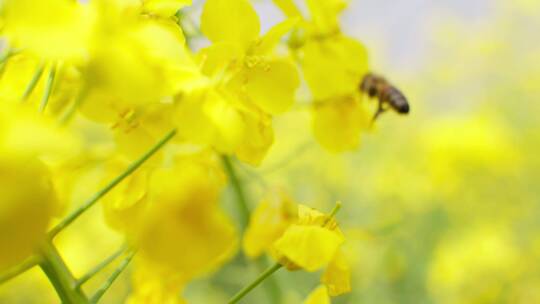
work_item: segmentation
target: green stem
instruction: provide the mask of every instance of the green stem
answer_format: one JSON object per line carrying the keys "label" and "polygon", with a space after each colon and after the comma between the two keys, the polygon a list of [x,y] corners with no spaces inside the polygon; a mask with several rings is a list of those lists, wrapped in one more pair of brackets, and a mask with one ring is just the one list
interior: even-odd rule
{"label": "green stem", "polygon": [[45,89],[43,97],[39,107],[39,112],[42,113],[44,112],[48,104],[53,88],[56,75],[56,72],[57,68],[55,64],[53,64],[50,69],[46,84],[45,85]]}
{"label": "green stem", "polygon": [[334,207],[328,215],[328,216],[324,222],[322,226],[324,227],[324,226],[328,225],[329,222],[334,218],[337,213],[341,209],[342,205],[342,204],[339,200]]}
{"label": "green stem", "polygon": [[46,242],[44,246],[41,248],[42,260],[40,266],[49,279],[56,291],[62,302],[66,304],[76,304],[81,303],[85,304],[89,303],[83,292],[75,287],[76,282],[73,276],[65,264],[55,247],[51,242]]}
{"label": "green stem", "polygon": [[[222,161],[225,169],[237,198],[236,200],[240,216],[240,227],[242,232],[245,230],[249,222],[250,216],[250,211],[248,206],[248,200],[241,182],[239,178],[231,158],[225,155],[222,155]],[[272,303],[280,303],[281,297],[280,287],[277,281],[270,277],[266,290],[270,298]],[[268,267],[267,262],[261,259],[256,261],[256,266],[262,271]]]}
{"label": "green stem", "polygon": [[250,216],[250,212],[245,194],[239,178],[237,174],[231,159],[230,156],[222,155],[222,161],[225,169],[237,198],[237,206],[239,211],[240,217],[240,227],[242,232],[245,230],[248,224]]}
{"label": "green stem", "polygon": [[[270,303],[276,304],[277,303],[282,303],[281,298],[282,298],[281,289],[278,280],[274,277],[270,277],[266,279],[265,290],[270,300]],[[263,271],[268,268],[269,264],[263,255],[260,258],[255,261],[257,267],[259,271]]]}
{"label": "green stem", "polygon": [[260,284],[267,278],[282,267],[282,265],[278,263],[276,263],[261,274],[260,276],[247,286],[241,290],[235,295],[226,303],[231,304],[237,303],[256,287]]}
{"label": "green stem", "polygon": [[86,98],[88,93],[88,89],[87,85],[83,85],[76,97],[69,107],[63,114],[60,118],[59,121],[60,124],[63,125],[67,124],[71,119],[85,99]]}
{"label": "green stem", "polygon": [[40,261],[40,257],[38,256],[32,256],[18,265],[0,274],[0,284],[2,284],[11,279],[23,273],[37,265]]}
{"label": "green stem", "polygon": [[36,86],[43,73],[45,66],[42,62],[37,68],[31,80],[27,86],[21,98],[21,102],[25,102],[29,97],[31,93],[32,93]]}
{"label": "green stem", "polygon": [[341,208],[342,207],[342,203],[338,201],[328,216],[330,219],[334,217]]}
{"label": "green stem", "polygon": [[122,261],[118,267],[111,275],[107,280],[96,292],[92,297],[89,302],[93,304],[100,302],[99,301],[101,298],[114,282],[117,278],[125,269],[127,267],[134,256],[135,255],[135,251],[133,251],[123,260]]}
{"label": "green stem", "polygon": [[94,276],[106,267],[126,251],[127,247],[126,246],[122,246],[121,248],[101,262],[87,273],[85,275],[78,279],[76,286],[78,288],[79,288]]}
{"label": "green stem", "polygon": [[104,196],[117,185],[136,170],[176,135],[176,129],[173,129],[140,158],[131,164],[125,171],[115,178],[80,207],[65,218],[49,232],[49,238],[52,239],[61,231],[75,220],[96,203],[101,198]]}

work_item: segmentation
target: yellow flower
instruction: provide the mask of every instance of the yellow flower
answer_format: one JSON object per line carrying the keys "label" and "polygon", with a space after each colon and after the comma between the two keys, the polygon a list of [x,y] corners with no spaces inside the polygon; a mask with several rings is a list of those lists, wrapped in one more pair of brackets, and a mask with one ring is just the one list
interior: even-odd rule
{"label": "yellow flower", "polygon": [[331,302],[330,297],[329,297],[327,288],[323,285],[322,285],[318,287],[313,291],[312,291],[305,301],[304,300],[303,304],[330,304]]}
{"label": "yellow flower", "polygon": [[52,160],[60,156],[67,156],[77,150],[77,142],[65,132],[56,128],[52,122],[34,112],[29,112],[19,108],[12,107],[4,102],[0,108],[0,185],[0,228],[2,232],[0,238],[0,247],[7,249],[0,252],[0,271],[12,266],[32,254],[45,238],[48,225],[53,216],[57,215],[60,207],[49,170],[41,158]]}
{"label": "yellow flower", "polygon": [[298,221],[294,224],[290,225],[284,233],[274,244],[274,248],[281,261],[286,261],[286,267],[293,269],[302,268],[308,271],[315,271],[329,264],[332,259],[336,255],[338,248],[344,243],[344,238],[334,219],[316,210],[303,205],[299,205],[298,210]]}
{"label": "yellow flower", "polygon": [[[194,77],[198,86],[184,86],[174,100],[175,110],[175,119],[180,125],[178,132],[179,138],[189,143],[216,148],[220,152],[226,154],[235,154],[240,159],[256,166],[261,162],[272,143],[274,138],[270,115],[284,112],[294,102],[294,94],[299,84],[298,74],[293,65],[286,59],[267,56],[273,49],[280,39],[293,25],[290,21],[282,23],[271,30],[263,37],[259,39],[260,26],[258,16],[249,2],[244,0],[225,1],[219,0],[206,1],[201,19],[201,29],[214,44],[200,51],[197,56],[200,66],[198,77]],[[223,14],[221,9],[226,9],[229,13]],[[221,30],[225,24],[228,31]],[[192,126],[185,129],[185,125]]]}
{"label": "yellow flower", "polygon": [[281,193],[266,200],[260,202],[257,208],[251,215],[250,223],[244,234],[243,245],[244,251],[248,257],[253,258],[260,256],[262,253],[270,250],[273,243],[283,234],[287,227],[297,221],[297,206],[287,197]]}
{"label": "yellow flower", "polygon": [[[129,159],[133,160],[139,157],[147,151],[165,134],[175,127],[172,114],[174,108],[172,104],[166,103],[153,103],[138,108],[135,110],[123,112],[117,118],[116,123],[111,126],[116,143],[118,147],[118,152]],[[157,155],[151,158],[149,162],[158,162],[161,158],[161,150]]]}
{"label": "yellow flower", "polygon": [[[182,122],[189,121],[201,127],[190,130],[180,130],[185,138],[192,139],[197,143],[209,144],[217,148],[221,153],[235,154],[242,160],[255,165],[260,163],[273,142],[273,132],[270,115],[278,114],[287,110],[293,103],[296,90],[299,85],[299,76],[293,64],[286,58],[273,56],[271,53],[283,35],[292,29],[294,21],[288,20],[275,26],[264,36],[260,37],[260,23],[257,14],[249,2],[245,0],[226,1],[222,0],[209,0],[205,4],[201,19],[201,30],[214,44],[199,51],[197,57],[202,67],[201,71],[207,76],[209,86],[197,91],[180,97],[178,117]],[[226,27],[226,31],[221,30]]]}
{"label": "yellow flower", "polygon": [[[264,37],[259,37],[260,31],[260,25],[258,16],[249,2],[245,0],[209,0],[205,5],[201,21],[201,28],[203,32],[214,44],[208,48],[202,50],[201,57],[205,65],[204,70],[208,72],[227,74],[227,84],[230,89],[247,98],[258,107],[270,114],[278,114],[287,110],[293,104],[295,92],[299,85],[299,77],[295,67],[290,61],[284,58],[273,58],[270,53],[275,47],[282,36],[292,29],[294,22],[288,20],[275,26]],[[229,14],[222,13],[225,8]],[[227,31],[222,31],[223,27],[227,27]]]}
{"label": "yellow flower", "polygon": [[[208,0],[205,4],[201,20],[201,29],[206,36],[214,43],[227,43],[239,46],[246,50],[254,40],[258,38],[260,30],[260,22],[257,14],[251,5],[248,0]],[[223,30],[225,28],[228,30]]]}
{"label": "yellow flower", "polygon": [[351,285],[350,280],[351,268],[342,250],[338,250],[326,269],[321,280],[322,283],[325,284],[328,289],[328,291],[331,296],[335,296],[343,294],[351,291]]}
{"label": "yellow flower", "polygon": [[5,249],[0,251],[0,272],[13,265],[14,265],[33,253],[41,242],[45,240],[45,235],[49,222],[56,211],[58,202],[52,184],[49,173],[44,164],[35,157],[29,157],[12,155],[5,155],[2,150],[0,154],[0,196],[0,228],[2,232],[0,236],[0,246]]}
{"label": "yellow flower", "polygon": [[285,232],[274,244],[274,253],[279,259],[280,263],[290,270],[302,269],[312,272],[320,269],[326,266],[326,271],[321,279],[322,283],[328,287],[328,291],[331,296],[336,296],[351,291],[350,280],[350,268],[347,263],[341,250],[341,246],[345,240],[334,219],[314,209],[299,204],[298,219],[297,223],[289,226]]}
{"label": "yellow flower", "polygon": [[[129,235],[135,231],[145,214],[148,203],[149,180],[151,175],[151,169],[148,165],[144,165],[128,177],[121,183],[113,188],[101,201],[106,222],[111,227]],[[112,179],[120,174],[130,163],[126,160],[118,158],[112,161],[107,167],[107,173],[103,181],[108,184]]]}
{"label": "yellow flower", "polygon": [[4,25],[3,32],[12,47],[25,49],[42,58],[54,60],[82,60],[87,53],[87,48],[92,26],[92,20],[91,15],[86,5],[82,5],[77,1],[50,0],[46,1],[38,0],[7,0],[2,2],[1,13]]}
{"label": "yellow flower", "polygon": [[[184,39],[180,31],[156,21],[146,21],[132,26],[115,36],[105,38],[109,42],[105,45],[101,45],[93,53],[88,72],[89,82],[95,90],[102,90],[119,101],[131,105],[138,105],[150,102],[155,102],[178,91],[193,72],[186,70],[190,59],[184,46]],[[96,100],[86,101],[92,106],[99,106],[90,103]]]}
{"label": "yellow flower", "polygon": [[316,39],[308,40],[306,44],[299,50],[301,65],[306,80],[315,100],[319,101],[353,94],[358,91],[358,87],[363,76],[368,72],[367,57],[367,53],[365,47],[359,42],[341,34],[337,34],[324,39]]}
{"label": "yellow flower", "polygon": [[346,1],[340,0],[305,0],[311,18],[303,17],[293,0],[274,0],[277,6],[289,17],[303,18],[289,41],[289,47],[296,56],[314,101],[313,122],[313,127],[316,139],[327,149],[333,152],[341,152],[354,149],[358,146],[361,131],[369,128],[369,120],[368,115],[359,99],[358,87],[362,78],[368,71],[367,51],[361,43],[343,34],[340,29],[338,21],[340,12],[346,7]]}
{"label": "yellow flower", "polygon": [[357,148],[360,142],[360,134],[362,130],[368,129],[371,121],[371,115],[364,106],[353,96],[348,98],[343,98],[317,104],[314,105],[312,126],[315,137],[322,146],[332,152],[341,152]]}
{"label": "yellow flower", "polygon": [[85,69],[85,76],[87,92],[79,109],[88,118],[101,123],[109,123],[120,153],[130,158],[135,158],[142,154],[164,134],[180,123],[184,129],[183,121],[174,121],[172,115],[175,106],[173,100],[175,96],[181,92],[186,94],[205,84],[206,79],[202,74],[185,45],[185,40],[180,28],[171,20],[156,18],[143,18],[131,12],[138,7],[119,3],[117,9],[112,5],[107,5],[98,1],[95,7],[100,20],[96,28],[89,62]]}
{"label": "yellow flower", "polygon": [[263,251],[267,251],[289,270],[297,270],[301,269],[311,272],[326,268],[321,281],[328,288],[328,292],[332,297],[351,291],[350,278],[351,270],[340,248],[345,240],[333,217],[303,205],[299,205],[297,214],[290,211],[290,201],[281,199],[276,205],[271,205],[265,201],[258,206],[252,217],[244,239],[244,250],[249,257],[256,257]]}
{"label": "yellow flower", "polygon": [[150,180],[149,204],[144,213],[144,217],[137,230],[132,237],[136,245],[140,248],[139,252],[143,258],[147,259],[153,263],[168,268],[185,281],[195,278],[217,268],[234,254],[237,246],[236,231],[230,220],[218,205],[219,194],[224,185],[224,178],[218,163],[216,159],[199,156],[176,159],[173,167],[156,170]]}
{"label": "yellow flower", "polygon": [[273,141],[273,131],[270,117],[256,108],[250,107],[226,91],[215,90],[210,88],[193,92],[184,96],[180,96],[177,102],[176,119],[184,125],[189,125],[191,128],[178,128],[179,136],[187,141],[201,145],[209,145],[226,154],[235,154],[242,160],[255,165],[260,163]]}
{"label": "yellow flower", "polygon": [[94,120],[105,122],[115,122],[118,116],[151,103],[159,103],[168,101],[178,92],[198,86],[202,79],[198,68],[185,46],[185,39],[180,29],[172,20],[150,19],[137,18],[127,13],[112,11],[110,6],[102,5],[95,8],[99,17],[99,22],[94,35],[90,59],[85,71],[87,85],[89,90],[81,109],[84,114]]}
{"label": "yellow flower", "polygon": [[133,291],[130,295],[127,301],[128,304],[184,304],[187,302],[180,298],[180,294],[186,282],[176,275],[157,265],[152,264],[150,261],[137,257],[133,260],[134,270],[132,275]]}

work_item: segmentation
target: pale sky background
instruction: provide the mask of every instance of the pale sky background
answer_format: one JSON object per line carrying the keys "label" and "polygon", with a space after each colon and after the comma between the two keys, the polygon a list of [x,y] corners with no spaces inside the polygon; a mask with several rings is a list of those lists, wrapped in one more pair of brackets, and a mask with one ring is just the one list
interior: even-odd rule
{"label": "pale sky background", "polygon": [[418,68],[422,63],[423,57],[429,55],[433,48],[432,38],[434,34],[433,27],[443,22],[445,18],[461,20],[472,27],[489,21],[495,0],[352,0],[350,8],[343,16],[343,22],[344,30],[364,42],[371,51],[372,62],[375,66],[381,64],[390,65],[392,70],[401,68],[408,69]]}
{"label": "pale sky background", "polygon": [[[492,0],[351,0],[349,8],[342,17],[343,31],[363,42],[369,48],[371,59],[371,66],[377,69],[408,73],[412,70],[420,68],[427,58],[433,51],[433,27],[443,23],[445,19],[462,21],[472,27],[490,22],[490,18],[496,1]],[[264,31],[281,19],[281,15],[269,0],[256,1],[257,10],[261,13]]]}

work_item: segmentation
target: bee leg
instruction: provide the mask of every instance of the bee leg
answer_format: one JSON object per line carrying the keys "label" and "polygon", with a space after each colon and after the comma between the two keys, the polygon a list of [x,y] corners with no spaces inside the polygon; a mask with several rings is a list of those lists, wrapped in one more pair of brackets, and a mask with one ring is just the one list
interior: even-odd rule
{"label": "bee leg", "polygon": [[375,122],[381,114],[385,112],[386,110],[383,106],[382,102],[380,102],[379,101],[377,110],[373,117],[371,121],[371,126],[373,126]]}

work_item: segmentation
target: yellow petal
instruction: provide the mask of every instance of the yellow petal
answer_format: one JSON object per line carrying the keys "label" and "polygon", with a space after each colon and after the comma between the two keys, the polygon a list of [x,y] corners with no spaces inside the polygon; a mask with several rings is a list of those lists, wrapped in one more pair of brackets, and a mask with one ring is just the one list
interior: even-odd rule
{"label": "yellow petal", "polygon": [[358,148],[360,135],[361,131],[368,128],[371,120],[371,114],[353,99],[342,99],[315,105],[313,116],[313,130],[316,139],[323,147],[332,152],[341,152]]}
{"label": "yellow petal", "polygon": [[36,0],[8,0],[2,2],[2,15],[4,23],[3,33],[7,36],[12,46],[22,48],[47,59],[60,60],[82,59],[86,55],[91,29],[92,21],[86,7],[75,1],[51,0],[46,1]]}
{"label": "yellow petal", "polygon": [[367,73],[367,53],[363,45],[352,39],[342,36],[338,36],[333,38],[329,38],[322,41],[310,41],[302,48],[303,52],[302,66],[306,80],[316,100],[322,100],[333,97],[347,95],[357,91],[362,77]]}
{"label": "yellow petal", "polygon": [[245,0],[209,0],[205,3],[201,19],[201,30],[213,43],[222,42],[226,42],[239,45],[245,49],[258,38],[260,31],[260,26],[259,17],[249,1]]}
{"label": "yellow petal", "polygon": [[196,200],[193,204],[183,208],[171,206],[156,207],[151,210],[139,236],[139,242],[142,254],[146,257],[181,272],[187,277],[194,278],[212,271],[221,265],[233,255],[236,250],[236,234],[234,226],[223,212],[213,207],[196,210],[201,208],[195,204]]}
{"label": "yellow petal", "polygon": [[243,54],[243,50],[235,44],[227,43],[214,43],[208,47],[201,49],[197,55],[197,60],[201,63],[202,67],[202,71],[205,75],[209,76],[213,76],[219,73],[222,73],[227,70],[232,62],[239,59]]}
{"label": "yellow petal", "polygon": [[49,158],[61,158],[71,156],[76,154],[80,151],[81,145],[80,139],[67,130],[58,126],[56,122],[30,109],[23,109],[15,107],[10,107],[9,104],[3,104],[0,108],[0,150],[8,151],[13,154],[41,156]]}
{"label": "yellow petal", "polygon": [[169,17],[175,15],[177,11],[184,7],[188,6],[192,4],[192,0],[144,0],[143,5],[144,10],[163,17]]}
{"label": "yellow petal", "polygon": [[247,81],[246,86],[247,92],[252,101],[260,107],[264,111],[272,115],[282,113],[288,109],[293,103],[296,90],[300,82],[298,74],[294,65],[286,60],[271,60],[247,69],[246,74]]}
{"label": "yellow petal", "polygon": [[84,98],[84,102],[82,102],[78,108],[79,112],[85,117],[96,122],[103,123],[108,123],[115,122],[121,114],[129,111],[134,106],[127,101],[128,100],[121,99],[111,95],[107,89],[96,88],[92,88]]}
{"label": "yellow petal", "polygon": [[277,198],[261,201],[257,207],[251,215],[249,225],[245,232],[243,242],[243,248],[247,256],[252,258],[257,257],[265,251],[270,250],[274,242],[283,234],[287,227],[295,221],[297,216],[294,203],[286,197],[282,195]]}
{"label": "yellow petal", "polygon": [[[138,158],[151,148],[155,144],[158,139],[153,137],[143,128],[136,128],[133,130],[117,128],[114,131],[114,138],[118,148],[118,151],[122,154],[133,160]],[[156,160],[160,158],[155,156],[154,156],[151,160]]]}
{"label": "yellow petal", "polygon": [[215,174],[222,169],[213,169],[217,164],[211,165],[206,161],[198,161],[191,159],[177,159],[173,168],[160,169],[153,174],[150,184],[151,193],[149,197],[150,205],[146,212],[143,221],[134,237],[142,256],[156,264],[169,269],[189,280],[207,273],[219,267],[235,253],[237,245],[237,238],[235,228],[231,221],[220,208],[218,204],[219,191],[224,186],[221,174]]}
{"label": "yellow petal", "polygon": [[0,272],[20,262],[32,254],[45,239],[48,225],[57,208],[57,200],[47,168],[37,158],[11,154],[6,156],[0,149],[0,207],[0,247],[5,250],[0,250]]}
{"label": "yellow petal", "polygon": [[293,0],[273,0],[274,4],[280,8],[287,17],[298,17],[302,16],[300,11],[296,5]]}
{"label": "yellow petal", "polygon": [[209,93],[209,98],[204,106],[204,112],[210,120],[212,125],[215,129],[214,137],[211,144],[222,152],[229,153],[233,153],[240,145],[244,144],[246,125],[241,113],[237,107],[233,104],[235,100],[230,100],[221,94],[215,93]]}
{"label": "yellow petal", "polygon": [[190,126],[189,128],[178,128],[178,137],[185,141],[200,145],[213,145],[214,139],[216,136],[217,131],[213,124],[211,118],[205,113],[205,105],[208,99],[217,98],[221,97],[214,92],[197,91],[181,97],[177,101],[177,106],[174,115],[175,119],[182,124]]}
{"label": "yellow petal", "polygon": [[307,299],[302,303],[304,304],[330,304],[331,302],[328,292],[325,286],[321,285],[311,292]]}
{"label": "yellow petal", "polygon": [[328,217],[327,215],[319,211],[318,210],[302,204],[298,204],[298,214],[299,222],[297,223],[304,225],[312,225],[323,226]]}
{"label": "yellow petal", "polygon": [[253,54],[263,55],[272,51],[278,44],[283,37],[289,32],[302,20],[298,17],[290,18],[277,24],[270,29],[258,42],[254,47]]}
{"label": "yellow petal", "polygon": [[[179,28],[168,22],[156,20],[147,20],[123,29],[118,29],[118,34],[101,36],[100,46],[93,51],[91,60],[88,69],[88,80],[92,88],[91,95],[96,91],[100,91],[113,103],[118,103],[118,108],[138,106],[152,102],[159,102],[163,98],[175,94],[179,91],[197,87],[203,78],[196,64],[185,47],[184,38]],[[85,101],[87,107],[93,107],[91,103]]]}
{"label": "yellow petal", "polygon": [[[148,205],[147,196],[148,198],[148,181],[150,173],[147,168],[140,168],[132,174],[125,180],[121,183],[113,188],[109,194],[102,199],[103,210],[107,224],[112,228],[128,234],[133,232],[137,226],[141,224],[141,219]],[[129,163],[118,160],[109,165],[108,172],[103,180],[104,184],[108,183],[122,172],[123,172]]]}
{"label": "yellow petal", "polygon": [[339,30],[339,15],[345,8],[348,2],[341,0],[306,0],[309,9],[311,18],[319,34],[333,33]]}
{"label": "yellow petal", "polygon": [[325,228],[316,226],[293,225],[289,227],[281,238],[277,240],[274,246],[278,254],[283,256],[295,264],[308,271],[315,271],[325,266],[331,261],[338,249],[344,240],[342,236],[335,232]]}
{"label": "yellow petal", "polygon": [[338,296],[342,294],[347,293],[351,291],[351,284],[350,280],[351,274],[351,270],[349,265],[344,255],[341,250],[338,250],[335,256],[328,266],[321,280],[322,283],[325,284],[328,289],[330,296]]}
{"label": "yellow petal", "polygon": [[258,166],[262,161],[266,155],[274,140],[274,134],[272,126],[272,122],[270,118],[262,113],[251,111],[242,111],[241,115],[243,123],[242,130],[243,137],[240,145],[236,149],[237,158],[254,166]]}
{"label": "yellow petal", "polygon": [[137,255],[132,263],[133,267],[132,282],[133,290],[127,301],[128,304],[188,304],[179,295],[187,282],[181,274],[166,269]]}
{"label": "yellow petal", "polygon": [[[173,117],[172,113],[174,109],[173,104],[163,103],[155,103],[144,106],[132,111],[125,111],[115,119],[111,128],[113,132],[114,137],[119,152],[133,161],[138,158],[151,148],[161,137],[174,128]],[[158,163],[161,159],[161,151],[160,151],[150,159],[147,163]]]}

